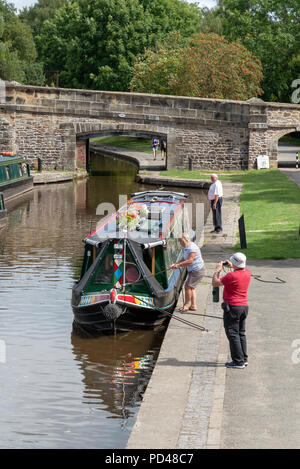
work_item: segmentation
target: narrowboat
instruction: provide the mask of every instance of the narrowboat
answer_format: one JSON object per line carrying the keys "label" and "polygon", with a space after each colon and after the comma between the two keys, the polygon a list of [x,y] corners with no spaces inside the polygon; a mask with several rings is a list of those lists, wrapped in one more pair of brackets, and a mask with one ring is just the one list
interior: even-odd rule
{"label": "narrowboat", "polygon": [[21,157],[17,156],[12,153],[8,152],[0,152],[0,190],[4,195],[6,201],[11,198],[19,195],[33,188],[33,178],[30,174],[30,168],[28,163]]}
{"label": "narrowboat", "polygon": [[184,204],[188,196],[183,193],[164,191],[146,191],[132,194],[128,203],[102,222],[95,230],[84,239],[85,249],[81,277],[73,287],[72,298],[72,307],[74,315],[74,324],[83,328],[99,332],[127,331],[132,329],[156,326],[163,323],[173,311],[186,276],[186,268],[171,270],[170,266],[182,257],[182,248],[178,239],[183,232],[188,233],[193,241],[195,236]]}

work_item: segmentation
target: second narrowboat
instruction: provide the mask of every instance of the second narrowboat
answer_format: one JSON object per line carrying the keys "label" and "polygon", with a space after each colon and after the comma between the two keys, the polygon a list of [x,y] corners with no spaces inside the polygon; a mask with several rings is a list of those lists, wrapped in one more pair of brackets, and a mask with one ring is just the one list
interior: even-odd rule
{"label": "second narrowboat", "polygon": [[30,173],[30,169],[29,164],[24,158],[17,156],[12,153],[8,152],[0,152],[0,190],[3,194],[6,201],[23,193],[33,188],[33,178]]}

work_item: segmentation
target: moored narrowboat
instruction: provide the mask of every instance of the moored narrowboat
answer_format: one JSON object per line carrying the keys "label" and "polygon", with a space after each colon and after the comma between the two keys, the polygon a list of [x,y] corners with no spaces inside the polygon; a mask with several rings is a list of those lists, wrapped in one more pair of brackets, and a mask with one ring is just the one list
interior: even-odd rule
{"label": "moored narrowboat", "polygon": [[23,158],[8,152],[0,152],[0,190],[4,195],[6,201],[13,197],[17,196],[33,188],[33,178],[30,173],[30,169],[29,165]]}
{"label": "moored narrowboat", "polygon": [[191,227],[184,204],[188,196],[182,193],[163,191],[147,191],[133,194],[129,202],[100,224],[98,228],[84,239],[85,250],[80,280],[73,286],[72,303],[75,324],[96,332],[112,332],[118,330],[122,331],[145,327],[152,327],[160,324],[168,318],[176,305],[179,294],[186,276],[186,268],[171,270],[170,266],[182,257],[182,248],[178,239],[184,231],[193,239],[195,234]]}

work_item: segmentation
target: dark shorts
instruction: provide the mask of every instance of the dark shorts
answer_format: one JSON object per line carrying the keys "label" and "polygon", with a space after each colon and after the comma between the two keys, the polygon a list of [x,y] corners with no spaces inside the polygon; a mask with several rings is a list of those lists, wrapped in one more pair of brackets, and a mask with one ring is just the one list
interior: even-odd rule
{"label": "dark shorts", "polygon": [[186,283],[185,285],[189,286],[191,288],[195,288],[200,282],[206,273],[205,268],[204,266],[202,269],[198,271],[194,271],[188,272]]}

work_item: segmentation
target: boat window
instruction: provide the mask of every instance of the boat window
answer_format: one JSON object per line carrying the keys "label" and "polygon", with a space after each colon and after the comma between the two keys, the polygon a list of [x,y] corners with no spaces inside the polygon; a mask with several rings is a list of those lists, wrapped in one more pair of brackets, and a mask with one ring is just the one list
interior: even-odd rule
{"label": "boat window", "polygon": [[112,253],[108,253],[105,257],[102,262],[99,270],[95,278],[93,283],[96,284],[111,284],[113,281],[113,255]]}
{"label": "boat window", "polygon": [[19,173],[20,177],[23,177],[24,175],[22,164],[23,163],[19,163],[18,168],[19,166]]}
{"label": "boat window", "polygon": [[147,233],[153,237],[155,238],[159,237],[159,234],[161,230],[161,224],[159,220],[151,219],[146,219],[140,224],[138,232],[139,231],[145,232]]}
{"label": "boat window", "polygon": [[174,264],[177,260],[181,249],[178,239],[171,237],[170,237],[168,241],[168,250],[170,258],[170,262]]}
{"label": "boat window", "polygon": [[9,166],[6,166],[6,173],[7,179],[8,181],[11,177],[10,173],[10,169]]}
{"label": "boat window", "polygon": [[125,282],[128,283],[135,283],[141,280],[141,275],[131,254],[132,253],[127,253],[126,256],[126,265],[125,272],[126,270],[125,278]]}

